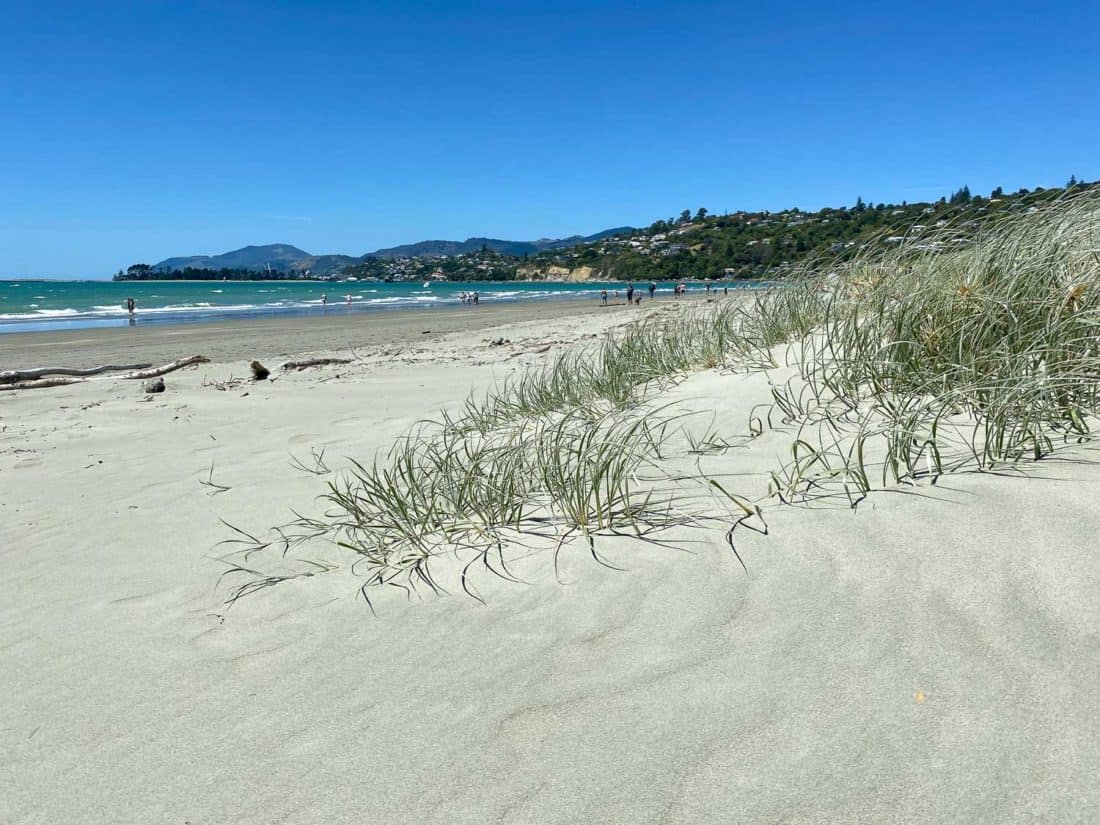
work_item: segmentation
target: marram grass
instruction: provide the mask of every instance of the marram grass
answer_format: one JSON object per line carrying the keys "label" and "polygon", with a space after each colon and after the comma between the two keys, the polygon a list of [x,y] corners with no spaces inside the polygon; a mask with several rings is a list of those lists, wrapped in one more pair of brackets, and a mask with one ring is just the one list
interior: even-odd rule
{"label": "marram grass", "polygon": [[[873,244],[845,265],[809,264],[779,287],[736,301],[692,305],[644,317],[598,345],[578,347],[466,404],[461,414],[423,423],[399,441],[384,459],[352,469],[329,480],[322,517],[299,517],[264,542],[238,530],[228,573],[247,573],[248,581],[231,592],[230,600],[284,580],[334,570],[334,563],[304,560],[304,549],[321,540],[342,547],[363,577],[362,593],[377,585],[441,587],[433,574],[434,561],[446,554],[463,559],[462,586],[475,597],[474,568],[509,578],[508,549],[539,543],[555,551],[576,539],[600,562],[595,539],[614,533],[649,538],[671,527],[702,526],[723,518],[733,530],[770,498],[781,503],[839,500],[855,506],[874,489],[929,482],[950,471],[989,469],[1043,458],[1059,446],[1088,439],[1100,397],[1100,199],[1088,191],[1028,213],[926,230],[896,248]],[[677,417],[651,405],[660,388],[700,369],[770,370],[795,366],[798,377],[773,385],[771,403],[752,411],[745,439],[770,429],[790,432],[789,459],[773,472],[755,500],[729,494],[719,481],[669,469],[686,456],[724,450],[730,443],[714,434],[693,437]],[[251,555],[274,546],[303,561],[299,574],[266,575],[249,567]],[[733,511],[714,507],[716,490]]]}

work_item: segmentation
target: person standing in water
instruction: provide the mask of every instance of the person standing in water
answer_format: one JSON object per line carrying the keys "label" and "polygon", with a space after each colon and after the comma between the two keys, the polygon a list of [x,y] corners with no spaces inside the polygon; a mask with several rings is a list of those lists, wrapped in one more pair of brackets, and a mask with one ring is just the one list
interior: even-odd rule
{"label": "person standing in water", "polygon": [[322,293],[321,300],[322,306],[327,306],[327,294]]}
{"label": "person standing in water", "polygon": [[134,315],[135,311],[136,303],[134,297],[128,297],[126,300],[126,305],[129,315]]}
{"label": "person standing in water", "polygon": [[633,283],[628,283],[626,290],[626,299],[628,307],[633,303],[634,289]]}

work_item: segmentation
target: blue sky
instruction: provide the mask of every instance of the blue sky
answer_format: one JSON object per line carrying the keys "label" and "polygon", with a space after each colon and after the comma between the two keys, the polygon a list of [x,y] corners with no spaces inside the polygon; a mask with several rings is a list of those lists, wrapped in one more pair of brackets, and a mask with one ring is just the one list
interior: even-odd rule
{"label": "blue sky", "polygon": [[772,209],[935,198],[965,183],[975,192],[1063,184],[1069,175],[1100,179],[1100,3],[674,3],[236,2],[0,3],[4,35],[0,65],[0,276],[108,276],[122,266],[185,254],[217,253],[252,243],[288,242],[314,253],[359,253],[404,242],[478,235],[517,239],[591,232],[621,224],[643,225],[686,209]]}

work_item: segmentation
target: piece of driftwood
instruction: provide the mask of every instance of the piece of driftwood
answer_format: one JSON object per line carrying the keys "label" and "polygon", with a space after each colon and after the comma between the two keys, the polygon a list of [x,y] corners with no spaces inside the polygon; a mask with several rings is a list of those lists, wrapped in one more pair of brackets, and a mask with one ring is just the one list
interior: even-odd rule
{"label": "piece of driftwood", "polygon": [[44,388],[68,385],[71,384],[84,383],[86,379],[73,377],[50,377],[36,380],[24,381],[8,384],[0,384],[0,391],[10,391],[27,389]]}
{"label": "piece of driftwood", "polygon": [[174,361],[168,364],[152,369],[144,369],[129,373],[123,376],[122,379],[133,380],[152,378],[163,375],[193,364],[204,363],[208,362],[209,358],[199,355],[194,355]]}
{"label": "piece of driftwood", "polygon": [[284,362],[280,367],[284,370],[299,370],[310,367],[338,364],[347,364],[352,363],[352,359],[334,358],[317,358],[305,360]]}
{"label": "piece of driftwood", "polygon": [[24,370],[10,370],[0,372],[0,384],[6,384],[39,379],[49,376],[59,375],[64,376],[92,376],[107,372],[119,372],[143,369],[153,366],[148,363],[129,365],[103,365],[86,369],[59,367],[47,367]]}
{"label": "piece of driftwood", "polygon": [[[66,373],[32,380],[20,380],[10,383],[0,382],[0,391],[44,388],[68,385],[94,380],[83,377],[68,377],[67,373],[72,372],[76,376],[83,376],[86,372],[60,368],[50,370],[54,373]],[[145,379],[154,378],[190,365],[208,362],[209,358],[199,355],[195,355],[172,362],[163,366],[151,369],[142,368],[119,377],[125,379]],[[95,369],[87,374],[92,375],[102,372],[123,369],[132,369],[132,367],[121,367],[109,366]],[[140,367],[144,365],[133,365]]]}

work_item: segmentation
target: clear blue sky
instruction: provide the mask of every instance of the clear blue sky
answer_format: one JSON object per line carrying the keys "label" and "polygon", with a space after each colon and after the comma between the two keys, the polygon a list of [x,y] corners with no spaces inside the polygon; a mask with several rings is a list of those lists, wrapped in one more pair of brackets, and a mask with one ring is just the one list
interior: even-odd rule
{"label": "clear blue sky", "polygon": [[107,276],[122,266],[186,254],[218,253],[252,243],[289,242],[314,253],[360,253],[397,243],[478,235],[518,239],[586,233],[621,224],[643,225],[686,209],[772,209],[935,198],[965,183],[975,192],[1063,184],[1070,174],[1090,180],[1100,177],[1100,4],[1095,2],[705,3],[215,2],[21,3],[0,2],[0,276]]}

